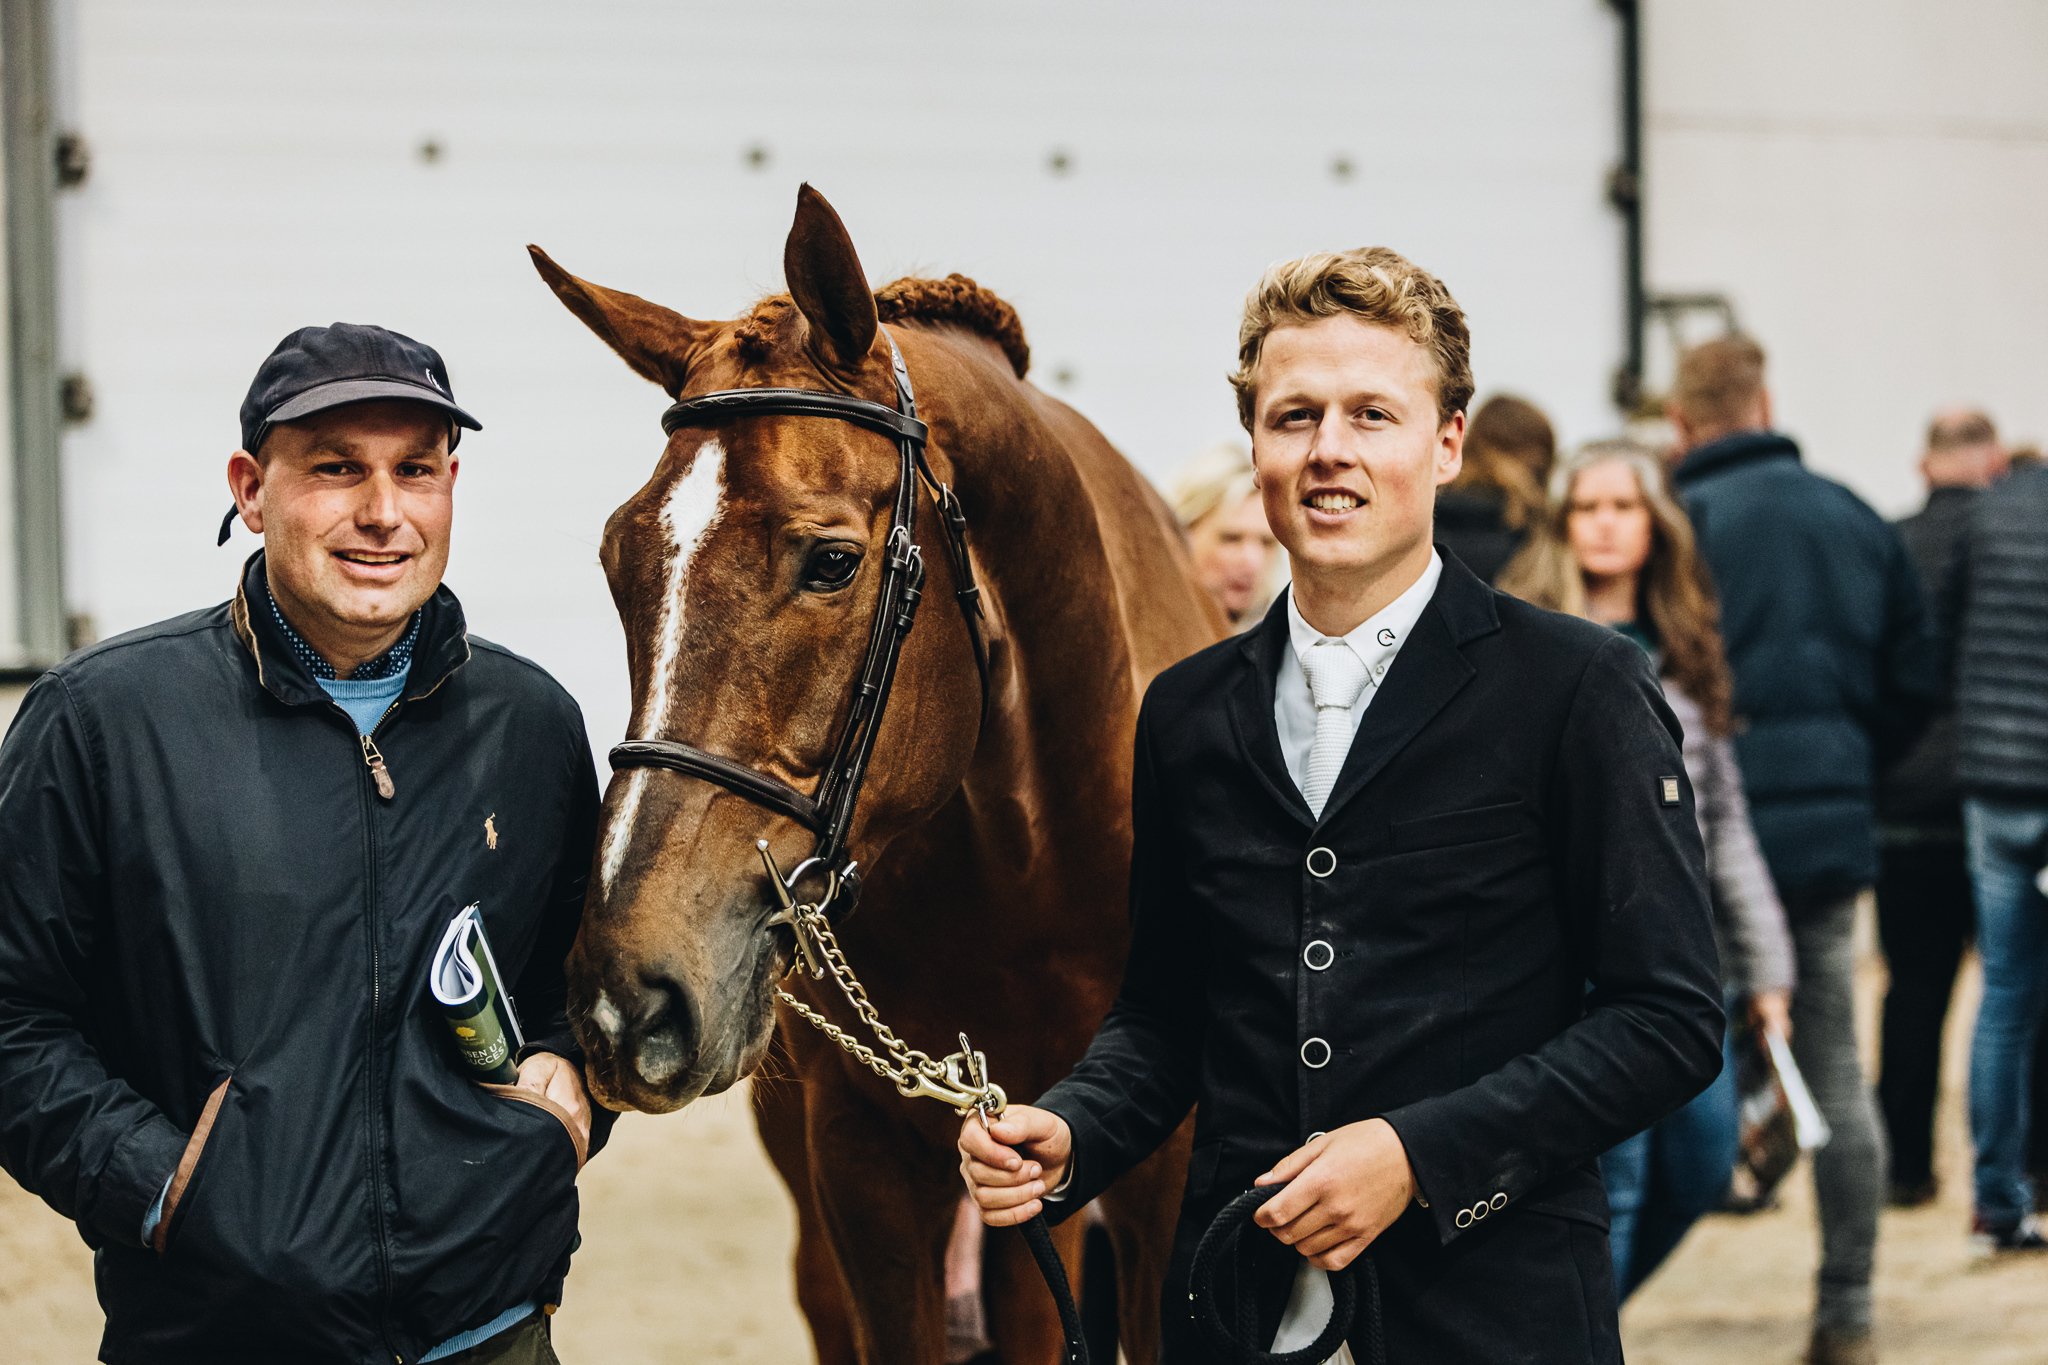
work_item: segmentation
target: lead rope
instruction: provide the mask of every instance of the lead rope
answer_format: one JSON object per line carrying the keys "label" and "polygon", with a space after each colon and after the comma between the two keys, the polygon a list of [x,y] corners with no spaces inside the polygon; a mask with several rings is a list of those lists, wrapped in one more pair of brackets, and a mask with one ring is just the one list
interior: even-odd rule
{"label": "lead rope", "polygon": [[[1328,1272],[1333,1301],[1331,1319],[1313,1343],[1294,1351],[1275,1353],[1258,1346],[1257,1300],[1252,1290],[1252,1243],[1242,1236],[1260,1208],[1288,1185],[1284,1183],[1251,1188],[1235,1198],[1216,1215],[1198,1245],[1190,1275],[1190,1294],[1196,1320],[1232,1365],[1322,1365],[1348,1340],[1357,1309],[1356,1269],[1362,1261],[1368,1286],[1367,1365],[1386,1365],[1379,1277],[1373,1259],[1366,1255],[1342,1271]],[[1234,1324],[1225,1320],[1215,1283],[1218,1267],[1227,1257],[1233,1261],[1235,1276]]]}

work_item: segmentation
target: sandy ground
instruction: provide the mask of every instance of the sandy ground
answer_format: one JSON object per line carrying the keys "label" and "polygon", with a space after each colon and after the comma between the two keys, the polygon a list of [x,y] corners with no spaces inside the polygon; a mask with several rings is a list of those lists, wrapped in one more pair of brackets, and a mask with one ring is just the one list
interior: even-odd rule
{"label": "sandy ground", "polygon": [[[733,1362],[738,1365],[785,1365],[810,1359],[809,1343],[789,1287],[794,1214],[756,1139],[743,1094],[703,1102],[672,1118],[627,1117],[583,1178],[584,1239],[556,1325],[557,1347],[565,1362]],[[1968,1160],[1959,1086],[1977,990],[1972,966],[1952,1018],[1940,1140],[1943,1198],[1931,1209],[1885,1215],[1877,1288],[1880,1343],[1888,1360],[1923,1365],[2034,1365],[2048,1360],[2048,1258],[1972,1266],[1965,1252]],[[1802,1171],[1790,1181],[1781,1208],[1756,1217],[1707,1219],[1623,1316],[1627,1350],[1634,1365],[1790,1365],[1803,1347],[1816,1251],[1809,1182]],[[91,1282],[91,1257],[68,1223],[5,1179],[0,1179],[0,1355],[14,1365],[91,1361],[101,1328]],[[1882,966],[1867,959],[1862,992],[1866,1025],[1883,984]],[[0,694],[0,725],[12,699]]]}

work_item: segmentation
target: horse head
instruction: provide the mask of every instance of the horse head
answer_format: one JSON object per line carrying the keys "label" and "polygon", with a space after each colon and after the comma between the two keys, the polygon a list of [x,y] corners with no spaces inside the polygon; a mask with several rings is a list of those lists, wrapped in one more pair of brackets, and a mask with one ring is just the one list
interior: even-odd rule
{"label": "horse head", "polygon": [[[632,738],[682,743],[813,794],[850,710],[876,610],[901,467],[894,440],[854,424],[819,417],[738,413],[681,417],[648,481],[608,519],[600,557],[628,640]],[[665,1113],[728,1087],[760,1065],[772,1038],[774,986],[790,965],[791,934],[767,926],[778,905],[755,846],[761,839],[786,869],[812,854],[814,834],[793,818],[686,772],[635,766],[615,772],[606,793],[582,925],[567,965],[570,1019],[586,1052],[590,1089],[607,1107]],[[534,247],[535,266],[562,301],[637,372],[680,400],[719,390],[781,386],[846,394],[895,406],[891,345],[847,231],[825,199],[805,185],[784,253],[788,294],[764,300],[744,320],[706,323],[570,276]],[[939,807],[959,786],[975,746],[982,704],[970,639],[960,612],[928,609],[907,639],[847,844],[862,861]],[[945,602],[952,582],[929,501],[917,526],[931,578],[925,595]],[[902,340],[914,373],[920,365],[908,334]],[[931,459],[947,468],[935,433]]]}

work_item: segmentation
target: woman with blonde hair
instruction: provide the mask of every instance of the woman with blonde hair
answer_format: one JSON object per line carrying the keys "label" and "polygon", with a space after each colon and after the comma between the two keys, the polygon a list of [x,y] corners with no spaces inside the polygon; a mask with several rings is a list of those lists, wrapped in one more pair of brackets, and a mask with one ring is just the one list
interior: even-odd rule
{"label": "woman with blonde hair", "polygon": [[[1790,1036],[1788,1003],[1795,961],[1783,910],[1755,840],[1731,743],[1732,683],[1718,630],[1718,609],[1686,515],[1668,493],[1661,464],[1649,449],[1631,440],[1592,442],[1558,464],[1552,473],[1546,510],[1529,542],[1501,573],[1500,588],[1534,603],[1605,624],[1635,640],[1656,663],[1667,700],[1684,730],[1682,752],[1705,848],[1719,946],[1730,1004],[1745,996],[1755,1025]],[[1691,1103],[1600,1159],[1612,1211],[1611,1243],[1618,1289],[1624,1299],[1669,1255],[1698,1216],[1722,1204],[1738,1150],[1737,1097],[1731,1056],[1714,1084]]]}
{"label": "woman with blonde hair", "polygon": [[1235,629],[1243,629],[1259,620],[1278,592],[1278,543],[1267,522],[1249,453],[1239,444],[1224,442],[1199,452],[1182,470],[1167,497],[1187,536],[1192,560],[1202,582]]}

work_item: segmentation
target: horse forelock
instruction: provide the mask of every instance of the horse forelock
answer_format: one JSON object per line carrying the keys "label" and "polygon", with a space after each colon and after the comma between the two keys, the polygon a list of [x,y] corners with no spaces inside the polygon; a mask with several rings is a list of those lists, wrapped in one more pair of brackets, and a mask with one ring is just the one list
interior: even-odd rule
{"label": "horse forelock", "polygon": [[[874,292],[878,318],[885,323],[906,322],[955,327],[988,340],[1000,350],[1020,380],[1029,371],[1030,351],[1021,322],[1013,306],[967,276],[955,273],[942,279],[916,276],[901,278]],[[762,298],[733,328],[733,340],[740,359],[751,365],[769,361],[779,339],[790,333],[799,313],[787,293]]]}

